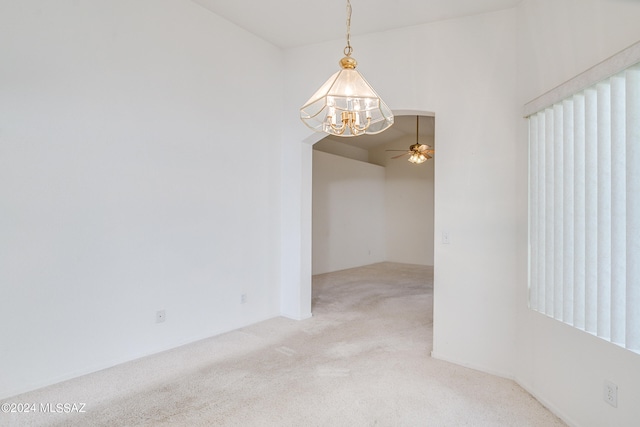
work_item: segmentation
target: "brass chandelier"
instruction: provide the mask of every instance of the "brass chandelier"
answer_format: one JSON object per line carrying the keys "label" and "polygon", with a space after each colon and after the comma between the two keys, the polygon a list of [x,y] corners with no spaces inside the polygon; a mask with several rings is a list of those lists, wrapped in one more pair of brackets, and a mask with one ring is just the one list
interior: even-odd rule
{"label": "brass chandelier", "polygon": [[347,44],[344,50],[345,57],[340,60],[341,69],[329,78],[320,88],[304,105],[300,111],[301,120],[314,131],[322,132],[341,137],[351,137],[366,134],[376,134],[385,130],[393,124],[394,120],[392,112],[359,72],[355,70],[357,63],[351,56],[353,50],[350,43],[350,27],[352,10],[350,0],[347,0]]}

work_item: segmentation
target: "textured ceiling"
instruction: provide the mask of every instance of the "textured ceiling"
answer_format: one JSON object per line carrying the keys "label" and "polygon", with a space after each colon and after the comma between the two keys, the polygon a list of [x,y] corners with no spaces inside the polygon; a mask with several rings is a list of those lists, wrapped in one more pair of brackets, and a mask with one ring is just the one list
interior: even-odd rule
{"label": "textured ceiling", "polygon": [[[322,1],[296,0],[192,0],[235,24],[281,48],[289,48],[338,39],[345,36],[346,26],[346,0],[326,0]],[[522,0],[351,0],[352,10],[351,32],[355,35],[382,31],[458,17],[494,11],[514,7]]]}

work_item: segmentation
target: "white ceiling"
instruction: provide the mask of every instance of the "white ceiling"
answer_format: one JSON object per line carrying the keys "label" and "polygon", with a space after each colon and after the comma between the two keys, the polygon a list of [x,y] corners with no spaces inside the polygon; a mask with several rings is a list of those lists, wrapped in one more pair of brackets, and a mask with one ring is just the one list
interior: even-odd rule
{"label": "white ceiling", "polygon": [[[216,0],[192,0],[235,24],[281,48],[289,48],[344,38],[346,30],[346,0]],[[516,5],[522,0],[351,0],[352,10],[351,31],[353,35],[372,33],[425,23],[505,9]]]}

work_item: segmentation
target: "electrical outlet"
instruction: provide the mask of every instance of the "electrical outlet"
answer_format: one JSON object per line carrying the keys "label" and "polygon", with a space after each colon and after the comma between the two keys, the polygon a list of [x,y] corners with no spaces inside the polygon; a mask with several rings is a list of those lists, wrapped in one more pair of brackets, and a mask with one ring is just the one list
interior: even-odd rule
{"label": "electrical outlet", "polygon": [[450,236],[448,231],[443,231],[442,234],[442,243],[445,244],[450,244]]}
{"label": "electrical outlet", "polygon": [[156,323],[161,323],[165,322],[166,318],[166,313],[164,309],[156,312]]}
{"label": "electrical outlet", "polygon": [[247,295],[245,294],[241,294],[240,301],[241,304],[245,304],[247,301]]}
{"label": "electrical outlet", "polygon": [[617,408],[617,395],[618,387],[614,384],[609,381],[604,381],[604,393],[603,397],[605,402],[609,404],[615,408]]}

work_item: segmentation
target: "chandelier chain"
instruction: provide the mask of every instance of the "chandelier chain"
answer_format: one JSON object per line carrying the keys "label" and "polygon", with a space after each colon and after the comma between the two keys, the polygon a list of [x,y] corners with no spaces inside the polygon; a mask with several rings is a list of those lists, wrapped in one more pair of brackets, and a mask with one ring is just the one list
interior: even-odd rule
{"label": "chandelier chain", "polygon": [[352,9],[350,0],[347,0],[347,8],[346,6],[347,14],[347,18],[346,22],[347,30],[346,36],[347,42],[346,48],[345,46],[344,51],[345,56],[349,57],[352,53],[353,49],[350,43],[350,29],[351,21]]}

